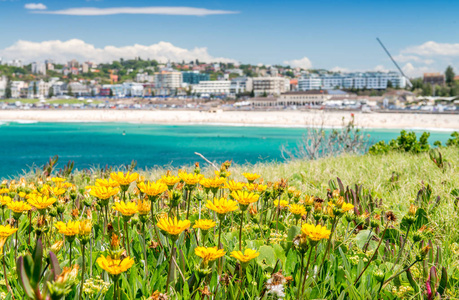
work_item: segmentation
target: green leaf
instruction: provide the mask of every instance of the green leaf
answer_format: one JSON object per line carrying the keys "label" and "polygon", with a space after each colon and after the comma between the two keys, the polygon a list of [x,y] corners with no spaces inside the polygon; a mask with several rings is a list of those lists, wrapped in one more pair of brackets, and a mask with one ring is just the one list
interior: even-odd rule
{"label": "green leaf", "polygon": [[301,233],[301,231],[300,227],[296,226],[293,226],[289,228],[287,237],[287,241],[292,242],[295,237]]}
{"label": "green leaf", "polygon": [[448,281],[447,271],[445,267],[442,267],[442,273],[438,289],[437,290],[438,294],[439,292],[440,296],[442,296],[444,292],[447,287]]}
{"label": "green leaf", "polygon": [[375,234],[369,230],[363,230],[359,232],[354,239],[357,245],[360,249],[363,249],[368,240]]}
{"label": "green leaf", "polygon": [[24,257],[20,257],[17,262],[17,269],[19,280],[20,283],[26,295],[30,298],[34,299],[34,295],[32,287],[26,273],[24,263]]}
{"label": "green leaf", "polygon": [[276,263],[276,257],[274,249],[270,246],[268,246],[264,245],[259,248],[260,255],[258,256],[256,260],[259,266],[265,269],[269,267],[274,268],[274,267]]}

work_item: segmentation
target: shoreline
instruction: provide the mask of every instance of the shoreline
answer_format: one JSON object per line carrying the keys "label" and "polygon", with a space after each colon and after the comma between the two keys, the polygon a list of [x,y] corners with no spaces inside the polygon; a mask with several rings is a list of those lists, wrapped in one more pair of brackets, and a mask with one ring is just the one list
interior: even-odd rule
{"label": "shoreline", "polygon": [[203,111],[176,110],[60,110],[0,110],[0,122],[15,122],[24,124],[37,122],[64,123],[120,123],[143,124],[172,125],[205,125],[218,126],[298,128],[313,127],[338,128],[350,121],[353,113],[356,127],[368,129],[401,129],[443,131],[452,131],[459,130],[459,115],[453,115],[438,114],[378,113],[313,111],[225,111],[214,113]]}

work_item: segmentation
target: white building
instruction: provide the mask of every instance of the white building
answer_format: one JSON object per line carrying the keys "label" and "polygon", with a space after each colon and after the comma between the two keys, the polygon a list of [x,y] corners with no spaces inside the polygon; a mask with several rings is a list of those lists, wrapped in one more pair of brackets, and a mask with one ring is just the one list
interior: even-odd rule
{"label": "white building", "polygon": [[136,74],[136,82],[150,82],[148,83],[154,82],[155,78],[155,76],[154,75],[150,75],[146,72],[142,73],[140,73]]}
{"label": "white building", "polygon": [[49,89],[51,86],[51,84],[42,80],[38,81],[34,81],[29,83],[28,90],[28,98],[33,98],[48,97],[49,93]]}
{"label": "white building", "polygon": [[253,92],[256,97],[266,95],[279,95],[282,93],[289,91],[290,85],[290,80],[282,77],[253,77]]}
{"label": "white building", "polygon": [[250,77],[238,77],[233,79],[232,78],[230,85],[230,94],[234,95],[243,94],[241,93],[251,92],[253,88],[253,79]]}
{"label": "white building", "polygon": [[283,93],[278,97],[263,97],[253,98],[249,100],[251,106],[255,108],[276,107],[283,107],[294,106],[299,108],[303,107],[304,108],[319,107],[324,105],[327,100],[331,97],[327,91],[323,91],[311,90],[312,91],[307,91],[289,92]]}
{"label": "white building", "polygon": [[8,81],[6,77],[5,76],[1,76],[3,77],[0,77],[0,98],[4,98],[5,96],[5,94],[7,86]]}
{"label": "white building", "polygon": [[202,81],[198,84],[193,86],[192,89],[192,93],[194,94],[201,95],[205,94],[212,95],[226,95],[230,94],[231,81]]}
{"label": "white building", "polygon": [[143,97],[144,93],[144,87],[141,83],[127,82],[125,83],[123,83],[124,92],[125,96],[132,97]]}
{"label": "white building", "polygon": [[38,62],[33,62],[31,65],[31,70],[33,74],[37,74],[46,75],[46,65],[44,63]]}
{"label": "white building", "polygon": [[177,89],[181,88],[182,80],[182,73],[168,70],[164,70],[160,72],[156,72],[154,76],[154,80],[156,95],[169,95],[177,93]]}
{"label": "white building", "polygon": [[298,84],[299,90],[308,91],[306,90],[329,89],[341,88],[350,89],[386,89],[390,81],[392,87],[406,88],[406,78],[395,72],[390,72],[386,73],[382,72],[367,72],[365,73],[346,73],[324,74],[306,74],[298,80]]}
{"label": "white building", "polygon": [[25,90],[24,89],[28,88],[28,84],[26,82],[22,81],[12,81],[11,84],[11,98],[20,98],[22,94],[21,91]]}

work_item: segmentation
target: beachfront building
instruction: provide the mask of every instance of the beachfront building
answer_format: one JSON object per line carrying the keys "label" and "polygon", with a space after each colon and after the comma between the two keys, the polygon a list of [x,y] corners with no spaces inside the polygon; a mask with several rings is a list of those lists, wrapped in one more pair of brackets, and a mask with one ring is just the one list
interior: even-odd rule
{"label": "beachfront building", "polygon": [[202,81],[198,84],[193,86],[192,89],[192,93],[196,95],[204,97],[214,95],[214,96],[219,95],[224,96],[229,94],[230,92],[231,81],[223,80],[219,81]]}
{"label": "beachfront building", "polygon": [[140,83],[128,82],[130,83],[123,83],[124,92],[123,90],[123,92],[125,96],[130,97],[143,97],[144,95],[144,85]]}
{"label": "beachfront building", "polygon": [[48,97],[49,93],[49,89],[51,85],[51,83],[41,80],[39,81],[33,81],[29,83],[27,97],[30,98],[43,98]]}
{"label": "beachfront building", "polygon": [[38,62],[33,62],[31,65],[31,71],[33,74],[37,74],[46,75],[46,65],[44,63]]}
{"label": "beachfront building", "polygon": [[7,79],[5,76],[1,76],[3,77],[0,77],[0,98],[4,98],[5,96],[8,80]]}
{"label": "beachfront building", "polygon": [[198,71],[186,71],[182,72],[182,77],[183,83],[189,84],[191,85],[198,84],[202,81],[209,81],[210,79],[210,75],[205,73],[202,73]]}
{"label": "beachfront building", "polygon": [[169,95],[176,94],[178,89],[181,87],[183,79],[182,73],[174,71],[167,70],[163,70],[163,71],[155,73],[154,81],[156,90],[155,94],[165,96]]}
{"label": "beachfront building", "polygon": [[155,76],[153,75],[149,75],[149,73],[147,72],[142,72],[144,73],[140,73],[136,74],[136,82],[146,83],[147,82],[149,83],[154,82]]}
{"label": "beachfront building", "polygon": [[365,72],[367,73],[358,72],[356,73],[345,73],[323,74],[304,74],[298,81],[298,86],[299,90],[303,91],[323,89],[376,89],[380,90],[385,89],[389,86],[403,88],[406,86],[406,78],[395,72]]}
{"label": "beachfront building", "polygon": [[20,98],[26,95],[28,94],[26,92],[24,95],[24,90],[28,88],[28,84],[24,81],[12,81],[11,84],[11,98],[18,99],[16,98]]}
{"label": "beachfront building", "polygon": [[250,77],[243,76],[241,77],[234,78],[231,80],[230,87],[230,94],[235,96],[241,94],[245,93],[249,93],[252,91],[253,87],[253,79]]}
{"label": "beachfront building", "polygon": [[290,80],[286,78],[282,77],[253,77],[253,90],[255,97],[262,96],[266,96],[270,95],[277,96],[285,92],[289,91],[290,85]]}
{"label": "beachfront building", "polygon": [[288,92],[280,94],[278,97],[256,97],[249,100],[251,106],[255,108],[274,108],[294,106],[299,108],[304,107],[319,107],[324,105],[327,100],[331,98],[331,95],[327,91],[321,90],[313,90],[309,91],[304,91]]}

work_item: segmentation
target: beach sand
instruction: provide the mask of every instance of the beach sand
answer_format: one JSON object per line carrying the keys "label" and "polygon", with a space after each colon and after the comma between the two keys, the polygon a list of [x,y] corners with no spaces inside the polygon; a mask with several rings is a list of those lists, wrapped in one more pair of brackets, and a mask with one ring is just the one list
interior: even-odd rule
{"label": "beach sand", "polygon": [[[351,119],[351,112],[299,111],[226,111],[213,113],[205,111],[164,110],[60,110],[0,110],[0,121],[17,121],[28,122],[32,121],[45,122],[124,122],[183,125],[190,124],[212,124],[236,126],[248,126],[299,127],[315,126],[338,127],[343,124],[343,117],[346,122]],[[459,115],[440,114],[376,113],[354,113],[356,126],[367,128],[414,129],[459,130]]]}

